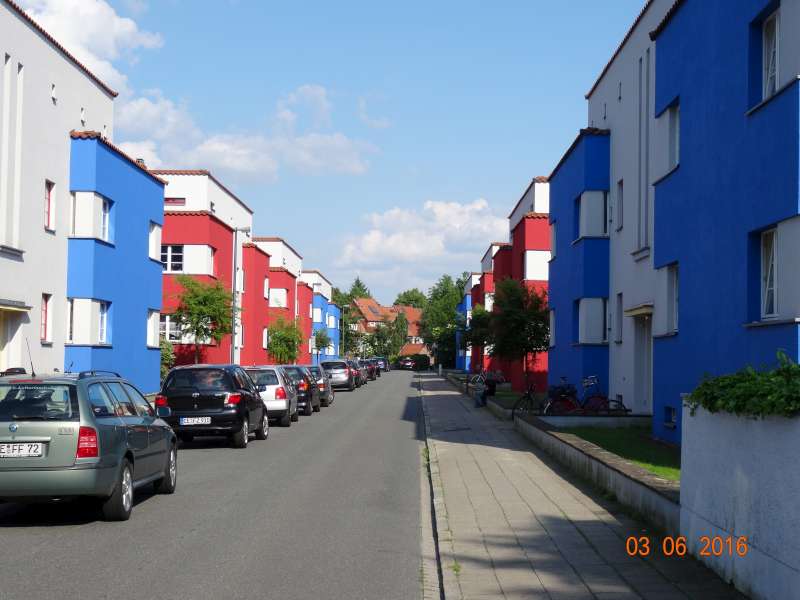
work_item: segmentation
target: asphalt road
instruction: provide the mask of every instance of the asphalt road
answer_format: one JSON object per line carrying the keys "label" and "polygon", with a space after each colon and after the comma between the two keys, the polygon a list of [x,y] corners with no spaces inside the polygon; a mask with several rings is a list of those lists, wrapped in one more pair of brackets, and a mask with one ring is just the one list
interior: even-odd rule
{"label": "asphalt road", "polygon": [[246,451],[229,448],[222,440],[201,440],[180,449],[178,489],[171,497],[139,492],[130,522],[110,523],[99,521],[91,510],[75,505],[43,506],[0,505],[0,599],[79,598],[188,598],[363,599],[367,600],[414,599],[420,596],[419,483],[420,451],[417,441],[420,411],[411,373],[394,371],[352,393],[338,391],[334,405],[285,428],[271,427],[269,440],[259,442],[252,438]]}

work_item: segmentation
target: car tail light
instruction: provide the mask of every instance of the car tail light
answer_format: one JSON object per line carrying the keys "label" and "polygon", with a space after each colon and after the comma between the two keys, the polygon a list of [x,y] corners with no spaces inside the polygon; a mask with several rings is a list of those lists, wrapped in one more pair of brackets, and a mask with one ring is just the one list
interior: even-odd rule
{"label": "car tail light", "polygon": [[166,396],[161,395],[157,395],[155,398],[155,406],[158,407],[168,407],[168,400]]}
{"label": "car tail light", "polygon": [[281,386],[282,387],[278,387],[275,391],[275,399],[283,400],[287,398],[287,396],[285,388]]}
{"label": "car tail light", "polygon": [[319,385],[318,383],[318,389],[321,391],[325,391],[325,385],[324,383],[320,383]]}
{"label": "car tail light", "polygon": [[76,454],[76,458],[95,458],[99,456],[99,449],[97,432],[93,427],[81,426],[79,429],[79,434]]}
{"label": "car tail light", "polygon": [[308,388],[308,383],[305,381],[300,381],[298,385],[298,389],[301,391],[306,391]]}
{"label": "car tail light", "polygon": [[237,393],[235,394],[228,394],[228,395],[225,401],[225,405],[238,405],[241,401],[241,395]]}

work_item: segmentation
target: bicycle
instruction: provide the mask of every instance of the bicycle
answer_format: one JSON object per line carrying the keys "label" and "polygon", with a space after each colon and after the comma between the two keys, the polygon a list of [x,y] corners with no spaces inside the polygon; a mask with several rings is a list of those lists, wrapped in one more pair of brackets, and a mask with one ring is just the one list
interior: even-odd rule
{"label": "bicycle", "polygon": [[536,398],[534,384],[529,384],[526,391],[519,398],[512,409],[511,419],[513,421],[517,413],[534,414],[542,414],[544,411],[544,406],[540,399]]}
{"label": "bicycle", "polygon": [[545,408],[545,414],[626,414],[630,411],[621,400],[610,400],[601,390],[598,376],[588,376],[582,380],[583,395],[579,400],[575,387],[568,383],[565,377],[561,377],[562,385],[551,387],[551,391],[555,391],[555,398],[552,397]]}

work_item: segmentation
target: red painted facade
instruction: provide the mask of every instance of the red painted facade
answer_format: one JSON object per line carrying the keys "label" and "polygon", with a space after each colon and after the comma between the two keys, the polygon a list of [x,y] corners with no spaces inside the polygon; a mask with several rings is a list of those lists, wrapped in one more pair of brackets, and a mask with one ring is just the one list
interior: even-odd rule
{"label": "red painted facade", "polygon": [[313,318],[311,313],[313,302],[313,288],[304,282],[298,282],[297,286],[298,308],[298,314],[301,332],[303,336],[299,351],[298,360],[298,364],[311,364],[312,360],[312,355],[309,346],[309,339],[311,338],[313,325]]}
{"label": "red painted facade", "polygon": [[[227,289],[232,290],[233,230],[212,214],[204,211],[195,212],[165,212],[162,233],[162,245],[205,245],[213,248],[213,273],[209,275],[191,275],[196,279],[205,283],[219,282]],[[169,273],[165,271],[163,276],[162,307],[162,314],[172,314],[179,304],[179,297],[183,289],[177,282],[177,276],[181,273]],[[231,347],[231,335],[225,335],[219,344],[214,343],[201,346],[200,362],[217,363],[230,363]],[[175,343],[174,348],[177,365],[195,363],[195,345]]]}
{"label": "red painted facade", "polygon": [[275,289],[287,289],[286,299],[287,297],[286,307],[269,306],[269,322],[273,323],[281,319],[287,322],[293,322],[295,318],[296,284],[296,277],[286,269],[282,267],[270,267],[269,272],[271,295],[273,294]]}
{"label": "red painted facade", "polygon": [[268,300],[265,294],[265,282],[270,275],[270,256],[253,243],[245,243],[243,249],[244,291],[241,295],[241,319],[244,332],[244,344],[240,351],[240,365],[251,365],[267,364],[271,362],[267,351],[264,347],[264,332],[269,324],[269,309]]}

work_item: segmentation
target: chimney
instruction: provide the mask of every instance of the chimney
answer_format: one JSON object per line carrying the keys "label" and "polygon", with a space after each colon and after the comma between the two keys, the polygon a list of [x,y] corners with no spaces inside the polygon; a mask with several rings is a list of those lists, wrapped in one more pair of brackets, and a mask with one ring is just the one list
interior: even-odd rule
{"label": "chimney", "polygon": [[147,169],[145,162],[143,158],[136,158],[135,161],[136,164],[141,168],[145,170]]}

